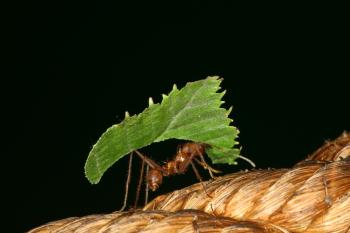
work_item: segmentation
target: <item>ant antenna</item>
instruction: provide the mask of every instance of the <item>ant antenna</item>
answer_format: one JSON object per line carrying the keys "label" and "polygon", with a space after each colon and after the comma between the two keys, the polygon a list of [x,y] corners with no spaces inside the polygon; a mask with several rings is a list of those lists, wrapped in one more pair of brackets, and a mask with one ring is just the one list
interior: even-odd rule
{"label": "ant antenna", "polygon": [[125,193],[123,205],[120,210],[117,211],[119,212],[123,211],[126,207],[127,203],[127,199],[129,190],[129,186],[131,178],[132,166],[133,152],[131,152],[129,156],[128,171],[127,179],[125,187]]}

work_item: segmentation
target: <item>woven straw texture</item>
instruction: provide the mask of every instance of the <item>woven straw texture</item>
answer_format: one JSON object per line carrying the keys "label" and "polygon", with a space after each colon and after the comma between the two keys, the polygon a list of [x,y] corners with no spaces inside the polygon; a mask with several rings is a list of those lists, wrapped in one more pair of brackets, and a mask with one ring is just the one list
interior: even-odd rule
{"label": "woven straw texture", "polygon": [[165,233],[176,232],[304,232],[321,232],[350,233],[350,133],[344,133],[332,142],[326,142],[322,147],[290,169],[255,170],[251,171],[234,173],[204,182],[205,191],[201,183],[167,194],[159,196],[145,206],[143,210],[120,212],[102,215],[94,215],[70,218],[48,223],[30,231],[30,233],[59,233],[77,232],[81,233],[148,232]]}

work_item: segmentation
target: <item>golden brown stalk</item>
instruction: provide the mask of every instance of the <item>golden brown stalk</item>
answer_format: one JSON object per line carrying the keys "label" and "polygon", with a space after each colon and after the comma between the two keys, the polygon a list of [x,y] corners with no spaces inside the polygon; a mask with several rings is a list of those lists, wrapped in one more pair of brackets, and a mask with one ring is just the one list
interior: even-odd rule
{"label": "golden brown stalk", "polygon": [[218,216],[224,216],[239,220],[246,221],[251,220],[268,222],[296,232],[305,232],[309,228],[313,228],[317,223],[317,219],[326,218],[333,218],[328,214],[332,208],[334,216],[342,215],[343,220],[343,224],[337,223],[340,228],[344,230],[346,226],[350,226],[350,212],[347,213],[341,209],[335,211],[333,205],[341,206],[339,202],[348,203],[350,188],[350,159],[330,163],[314,161],[294,167],[293,169],[261,170],[243,173],[245,172],[232,174],[218,178],[210,182],[205,183],[207,192],[209,196],[200,188],[196,185],[158,197],[144,207],[144,211],[153,209],[164,210],[172,212],[184,209],[197,209]]}
{"label": "golden brown stalk", "polygon": [[119,213],[104,215],[96,215],[73,219],[75,218],[68,219],[63,223],[58,224],[55,222],[47,224],[51,226],[50,231],[47,231],[48,228],[40,227],[29,232],[30,233],[58,232],[101,233],[113,233],[117,232],[128,233],[140,232],[147,233],[157,233],[168,232],[166,233],[179,232],[185,233],[206,232],[216,233],[225,232],[254,233],[288,233],[288,231],[272,224],[247,221],[239,221],[229,218],[210,215],[200,211],[192,210],[184,210],[174,213],[158,210],[156,211],[142,211]]}
{"label": "golden brown stalk", "polygon": [[[117,212],[104,215],[93,215],[80,218],[70,218],[50,223],[34,229],[30,233],[41,233],[52,232],[59,233],[78,232],[82,233],[147,232],[163,233],[180,232],[254,232],[280,232],[327,233],[331,232],[340,233],[350,232],[350,133],[345,133],[334,141],[328,142],[312,154],[304,161],[299,163],[291,169],[259,170],[234,173],[201,183],[198,183],[183,189],[159,196],[144,207],[142,211]],[[205,184],[205,189],[201,186]]]}
{"label": "golden brown stalk", "polygon": [[318,149],[312,154],[308,156],[307,160],[331,161],[335,161],[343,159],[350,157],[350,134],[349,132],[345,132],[340,136],[332,141],[326,141],[323,146]]}

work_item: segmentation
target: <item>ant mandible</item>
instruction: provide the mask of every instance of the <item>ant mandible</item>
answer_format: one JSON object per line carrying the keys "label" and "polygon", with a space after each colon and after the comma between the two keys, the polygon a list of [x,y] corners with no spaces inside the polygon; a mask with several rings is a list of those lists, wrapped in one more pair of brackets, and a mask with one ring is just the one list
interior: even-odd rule
{"label": "ant mandible", "polygon": [[[216,170],[209,165],[205,160],[203,155],[207,146],[205,143],[188,142],[178,145],[177,152],[171,160],[167,161],[164,165],[160,165],[150,158],[140,152],[136,150],[134,151],[142,160],[142,165],[140,179],[138,184],[136,200],[134,207],[135,209],[138,201],[141,184],[143,177],[144,163],[146,163],[150,169],[147,171],[146,184],[146,194],[145,203],[147,203],[148,196],[148,189],[149,187],[152,191],[156,191],[162,183],[164,176],[168,176],[180,174],[184,174],[187,170],[190,164],[198,180],[201,182],[203,181],[193,161],[194,161],[208,171],[211,177],[214,178],[213,173],[220,173],[220,171]],[[126,182],[124,202],[123,207],[119,210],[121,211],[125,209],[127,200],[129,186],[130,180],[132,157],[132,152],[129,159],[128,177]],[[203,183],[202,182],[203,188],[205,188]]]}

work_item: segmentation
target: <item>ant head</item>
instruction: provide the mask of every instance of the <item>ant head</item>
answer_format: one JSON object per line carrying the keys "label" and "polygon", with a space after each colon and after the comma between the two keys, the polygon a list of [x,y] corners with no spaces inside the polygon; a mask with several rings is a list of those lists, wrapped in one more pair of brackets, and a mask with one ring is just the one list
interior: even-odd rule
{"label": "ant head", "polygon": [[152,191],[156,191],[162,183],[162,179],[163,177],[162,172],[156,169],[150,169],[147,175],[147,182],[149,186]]}

